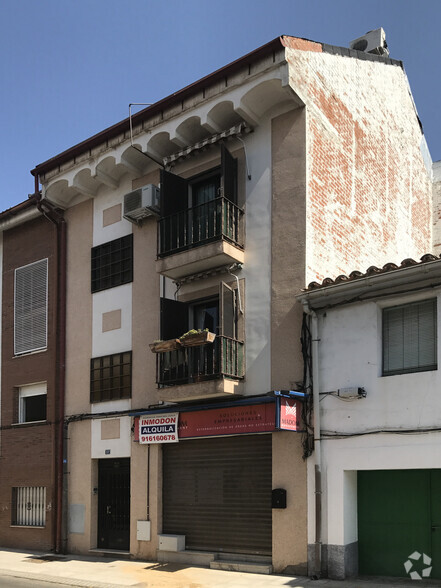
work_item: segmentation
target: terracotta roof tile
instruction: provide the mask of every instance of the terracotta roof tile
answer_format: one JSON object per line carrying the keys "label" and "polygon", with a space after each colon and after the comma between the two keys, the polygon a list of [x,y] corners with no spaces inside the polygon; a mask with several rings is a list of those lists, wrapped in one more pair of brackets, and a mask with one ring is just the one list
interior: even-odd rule
{"label": "terracotta roof tile", "polygon": [[392,262],[386,263],[383,267],[371,266],[364,273],[356,270],[351,272],[348,276],[342,274],[333,279],[329,277],[324,278],[321,283],[314,281],[310,283],[304,291],[309,291],[341,283],[386,273],[409,267],[439,260],[441,256],[436,256],[429,253],[422,256],[419,261],[409,258],[404,259],[399,266]]}

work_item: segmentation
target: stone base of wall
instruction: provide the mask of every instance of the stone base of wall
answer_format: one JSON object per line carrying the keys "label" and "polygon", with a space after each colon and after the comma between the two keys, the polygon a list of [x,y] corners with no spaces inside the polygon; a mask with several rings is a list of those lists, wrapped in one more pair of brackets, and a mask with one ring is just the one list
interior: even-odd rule
{"label": "stone base of wall", "polygon": [[[348,578],[357,576],[358,572],[358,542],[345,545],[322,545],[321,554],[321,577],[328,577],[332,579],[341,580]],[[315,558],[316,548],[314,544],[308,544],[308,575],[311,576],[317,574],[317,569],[315,563]]]}

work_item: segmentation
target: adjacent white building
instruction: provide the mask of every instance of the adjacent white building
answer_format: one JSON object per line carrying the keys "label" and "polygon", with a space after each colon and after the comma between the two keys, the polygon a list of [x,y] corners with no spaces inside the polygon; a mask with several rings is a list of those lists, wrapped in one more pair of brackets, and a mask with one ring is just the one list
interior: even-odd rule
{"label": "adjacent white building", "polygon": [[310,315],[314,373],[312,385],[319,410],[315,415],[315,451],[308,463],[308,505],[309,545],[316,539],[315,528],[317,512],[314,493],[316,489],[315,470],[321,470],[322,490],[321,518],[322,564],[331,577],[341,578],[356,574],[441,578],[441,399],[440,350],[437,342],[440,332],[441,260],[428,254],[419,262],[405,260],[399,267],[389,264],[381,268],[371,267],[364,275],[357,273],[310,285],[298,298]]}

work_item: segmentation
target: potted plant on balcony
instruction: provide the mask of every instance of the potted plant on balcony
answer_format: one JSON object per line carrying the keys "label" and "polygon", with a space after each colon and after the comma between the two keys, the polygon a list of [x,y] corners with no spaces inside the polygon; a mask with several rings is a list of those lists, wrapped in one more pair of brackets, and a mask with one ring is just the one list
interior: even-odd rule
{"label": "potted plant on balcony", "polygon": [[150,349],[154,353],[159,353],[163,352],[172,351],[181,348],[181,344],[179,339],[171,339],[169,340],[157,340],[149,344]]}
{"label": "potted plant on balcony", "polygon": [[179,340],[181,345],[185,347],[196,346],[204,345],[208,343],[213,343],[216,336],[215,333],[208,331],[208,329],[201,330],[192,329],[182,335]]}

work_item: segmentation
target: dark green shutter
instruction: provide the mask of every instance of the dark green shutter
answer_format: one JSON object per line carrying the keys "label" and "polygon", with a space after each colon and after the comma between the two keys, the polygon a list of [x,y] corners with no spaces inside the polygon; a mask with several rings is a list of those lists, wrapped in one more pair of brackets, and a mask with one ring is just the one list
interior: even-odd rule
{"label": "dark green shutter", "polygon": [[235,312],[235,293],[233,289],[225,283],[221,281],[220,288],[220,335],[232,338],[235,338],[235,325],[236,321]]}
{"label": "dark green shutter", "polygon": [[177,338],[188,331],[188,305],[185,303],[165,298],[160,298],[160,317],[161,339],[166,340]]}
{"label": "dark green shutter", "polygon": [[183,211],[188,208],[188,183],[186,179],[161,169],[160,181],[161,185],[160,200],[160,213],[161,217],[169,216],[175,213]]}
{"label": "dark green shutter", "polygon": [[237,161],[230,153],[226,147],[222,143],[221,148],[221,164],[222,180],[221,187],[223,196],[234,203],[237,203]]}

